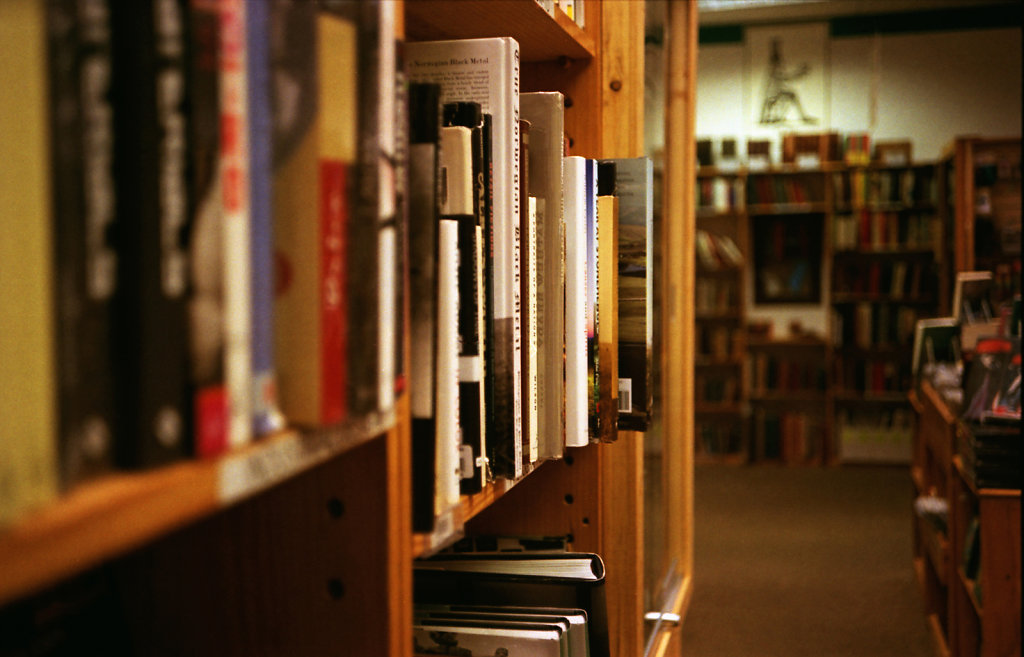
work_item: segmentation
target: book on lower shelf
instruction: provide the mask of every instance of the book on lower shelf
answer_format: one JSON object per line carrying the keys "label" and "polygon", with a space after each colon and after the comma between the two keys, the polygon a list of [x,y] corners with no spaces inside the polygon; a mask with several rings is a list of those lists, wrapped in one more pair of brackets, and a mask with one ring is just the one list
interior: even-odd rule
{"label": "book on lower shelf", "polygon": [[462,554],[441,554],[431,558],[414,561],[414,602],[418,607],[443,605],[464,606],[470,605],[507,606],[566,610],[562,614],[582,609],[586,616],[589,654],[595,657],[608,657],[610,653],[604,583],[605,573],[603,560],[597,554],[553,551],[538,552],[481,552]]}

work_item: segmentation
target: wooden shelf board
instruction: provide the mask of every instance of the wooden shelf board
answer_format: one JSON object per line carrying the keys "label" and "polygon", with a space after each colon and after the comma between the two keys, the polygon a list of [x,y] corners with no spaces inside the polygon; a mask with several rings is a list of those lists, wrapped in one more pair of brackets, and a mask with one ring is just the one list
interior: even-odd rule
{"label": "wooden shelf board", "polygon": [[695,414],[700,415],[720,415],[725,414],[734,415],[739,415],[742,411],[741,404],[733,402],[722,403],[697,401],[694,405]]}
{"label": "wooden shelf board", "polygon": [[749,338],[747,342],[748,349],[822,349],[826,347],[826,343],[823,339],[812,338],[770,339]]}
{"label": "wooden shelf board", "polygon": [[898,296],[882,294],[833,292],[831,302],[835,304],[870,303],[884,303],[913,306],[930,305],[934,304],[934,299],[907,296],[903,295]]}
{"label": "wooden shelf board", "polygon": [[757,215],[767,216],[778,215],[801,214],[823,214],[829,212],[829,205],[821,200],[816,202],[786,203],[767,203],[749,204],[747,207],[747,214],[752,216]]}
{"label": "wooden shelf board", "polygon": [[57,501],[0,530],[0,560],[5,574],[0,580],[0,605],[43,589],[77,573],[121,555],[249,497],[380,435],[394,424],[394,412],[360,422],[306,433],[286,431],[263,439],[247,447],[215,459],[185,461],[150,471],[114,473],[75,488]]}
{"label": "wooden shelf board", "polygon": [[915,486],[915,489],[918,494],[924,494],[927,490],[927,485],[923,471],[921,467],[916,465],[911,467],[910,475]]}
{"label": "wooden shelf board", "polygon": [[919,534],[923,539],[925,550],[932,568],[942,586],[947,587],[949,584],[948,579],[948,566],[950,555],[950,551],[948,539],[928,523],[925,519],[917,516]]}
{"label": "wooden shelf board", "polygon": [[844,403],[853,404],[857,403],[872,404],[906,404],[908,400],[905,392],[899,391],[875,393],[871,392],[839,392],[833,393],[833,400],[839,403]]}
{"label": "wooden shelf board", "polygon": [[[512,36],[520,45],[520,54],[522,62],[536,62],[556,60],[563,57],[571,59],[592,59],[598,50],[591,32],[580,28],[560,10],[556,9],[554,18],[533,0],[408,0],[405,4],[406,37],[408,41]],[[452,16],[458,16],[458,20],[452,20]]]}
{"label": "wooden shelf board", "polygon": [[975,587],[976,581],[967,577],[962,566],[957,567],[958,578],[963,589],[967,597],[970,601],[972,607],[980,622],[983,615],[983,609],[980,601],[977,599]]}
{"label": "wooden shelf board", "polygon": [[818,403],[824,403],[827,399],[826,394],[822,391],[791,390],[793,391],[782,391],[754,394],[753,392],[749,397],[749,401],[753,403],[805,403],[809,402]]}
{"label": "wooden shelf board", "polygon": [[744,363],[744,357],[723,358],[701,357],[697,356],[694,363],[695,367],[706,368],[730,368],[741,367]]}

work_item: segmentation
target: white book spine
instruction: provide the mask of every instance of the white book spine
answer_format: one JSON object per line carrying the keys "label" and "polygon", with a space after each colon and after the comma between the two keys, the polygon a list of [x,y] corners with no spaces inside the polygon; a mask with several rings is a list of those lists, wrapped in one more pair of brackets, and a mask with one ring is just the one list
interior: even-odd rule
{"label": "white book spine", "polygon": [[378,379],[378,409],[385,410],[394,406],[394,381],[393,374],[396,370],[394,343],[394,337],[397,308],[397,284],[394,267],[390,266],[397,258],[396,230],[394,226],[385,226],[380,231],[378,238],[378,263],[378,288],[380,296],[380,302],[378,306],[378,334],[380,375]]}
{"label": "white book spine", "polygon": [[437,365],[436,388],[437,412],[436,419],[436,470],[437,514],[443,514],[459,502],[459,483],[461,476],[460,457],[459,396],[458,392],[459,376],[458,336],[457,328],[458,316],[458,279],[457,274],[458,252],[458,226],[455,220],[441,219],[439,223],[438,242],[438,266]]}
{"label": "white book spine", "polygon": [[227,444],[230,449],[243,445],[252,439],[252,401],[250,385],[252,378],[251,347],[251,294],[250,227],[248,185],[248,165],[247,88],[245,34],[245,3],[241,0],[225,0],[220,3],[221,25],[219,94],[221,99],[221,126],[231,126],[232,134],[221,137],[220,169],[223,206],[224,256],[223,262],[224,316],[224,360],[228,410]]}
{"label": "white book spine", "polygon": [[527,297],[526,301],[527,315],[527,363],[528,379],[526,387],[527,398],[525,402],[529,411],[527,425],[530,463],[536,462],[539,457],[539,430],[538,365],[538,297],[537,218],[537,198],[530,196],[528,200],[528,215],[526,223],[527,249],[527,273]]}
{"label": "white book spine", "polygon": [[586,159],[576,156],[565,157],[563,174],[564,213],[566,234],[565,245],[566,278],[565,301],[566,312],[565,323],[566,377],[566,447],[586,446],[589,442],[587,415],[588,390],[587,385],[586,260],[587,233],[586,228],[586,200],[585,189]]}

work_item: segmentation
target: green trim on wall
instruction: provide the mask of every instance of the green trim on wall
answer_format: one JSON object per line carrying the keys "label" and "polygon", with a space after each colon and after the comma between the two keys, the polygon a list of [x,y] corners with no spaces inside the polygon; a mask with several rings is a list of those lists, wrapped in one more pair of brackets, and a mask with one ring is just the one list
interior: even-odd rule
{"label": "green trim on wall", "polygon": [[744,40],[744,30],[742,25],[709,25],[700,27],[699,26],[698,45],[705,45],[742,44]]}
{"label": "green trim on wall", "polygon": [[[949,9],[855,15],[815,20],[789,20],[778,24],[793,24],[813,22],[828,22],[830,38],[867,36],[878,34],[898,34],[1022,27],[1022,2],[1013,2],[975,7],[962,7]],[[744,24],[716,24],[699,27],[698,45],[742,44],[744,40]],[[771,22],[759,22],[755,25],[776,24]]]}
{"label": "green trim on wall", "polygon": [[843,37],[866,36],[877,34],[897,34],[998,28],[1021,27],[1021,3],[1014,3],[968,8],[963,7],[951,9],[837,17],[829,20],[830,36],[834,38]]}

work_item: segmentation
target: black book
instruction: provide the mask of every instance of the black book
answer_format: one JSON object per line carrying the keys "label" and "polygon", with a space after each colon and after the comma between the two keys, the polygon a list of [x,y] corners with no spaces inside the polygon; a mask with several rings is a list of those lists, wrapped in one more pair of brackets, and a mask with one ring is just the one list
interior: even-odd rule
{"label": "black book", "polygon": [[560,553],[507,553],[445,554],[414,562],[414,599],[417,604],[479,605],[504,605],[582,609],[587,613],[590,654],[594,657],[608,657],[610,653],[604,584],[605,572],[603,561],[597,554],[564,552]]}
{"label": "black book", "polygon": [[117,1],[112,5],[112,96],[114,100],[116,195],[116,238],[119,266],[115,305],[117,316],[113,331],[117,352],[116,389],[118,422],[116,447],[118,462],[127,467],[158,465],[184,457],[191,452],[187,325],[187,255],[182,235],[189,219],[188,134],[185,10],[184,3],[177,0],[155,2]]}
{"label": "black book", "polygon": [[55,259],[58,264],[56,295],[60,482],[66,488],[113,468],[115,410],[112,329],[112,300],[117,284],[117,255],[110,241],[110,229],[115,219],[114,130],[108,71],[111,65],[110,15],[106,0],[91,3],[95,11],[82,11],[78,0],[50,0],[47,7],[52,139],[54,231]]}
{"label": "black book", "polygon": [[409,114],[408,201],[408,224],[410,301],[410,364],[409,381],[412,422],[413,529],[419,533],[433,530],[435,512],[436,410],[435,383],[437,288],[438,211],[437,182],[439,132],[440,85],[425,83],[410,83],[408,90]]}
{"label": "black book", "polygon": [[[479,103],[465,101],[444,104],[442,122],[445,127],[466,127],[470,135],[468,171],[472,196],[468,200],[468,208],[460,201],[459,213],[451,216],[458,221],[459,262],[458,267],[459,291],[459,315],[458,324],[460,348],[459,410],[463,456],[462,478],[459,486],[462,494],[481,492],[486,476],[481,457],[485,454],[485,439],[483,394],[484,366],[483,360],[484,324],[483,250],[482,199],[484,192],[483,117]],[[449,179],[449,189],[455,188]]]}

